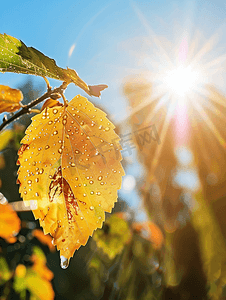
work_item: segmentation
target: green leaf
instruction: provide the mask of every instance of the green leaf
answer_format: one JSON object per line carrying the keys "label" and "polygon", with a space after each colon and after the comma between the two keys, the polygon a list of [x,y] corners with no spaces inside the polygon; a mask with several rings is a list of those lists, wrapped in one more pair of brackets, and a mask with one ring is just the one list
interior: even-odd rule
{"label": "green leaf", "polygon": [[78,75],[75,70],[67,68],[68,69],[64,69],[57,66],[55,60],[48,57],[36,49],[32,47],[28,47],[21,41],[17,39],[6,34],[0,34],[0,72],[13,72],[18,73],[31,74],[39,76],[48,77],[70,83],[72,82],[84,90],[88,94],[91,96],[100,96],[100,92],[107,87],[106,85],[92,86],[88,86]]}
{"label": "green leaf", "polygon": [[106,253],[110,259],[114,259],[116,255],[120,254],[124,248],[126,244],[127,243],[128,243],[131,237],[131,233],[127,222],[116,215],[111,215],[111,216],[105,223],[103,228],[102,229],[98,229],[94,234],[93,238],[96,242],[98,247],[102,249],[104,253]]}
{"label": "green leaf", "polygon": [[10,272],[8,265],[5,259],[6,258],[0,257],[0,285],[4,284],[7,281],[11,278],[12,274],[12,272]]}

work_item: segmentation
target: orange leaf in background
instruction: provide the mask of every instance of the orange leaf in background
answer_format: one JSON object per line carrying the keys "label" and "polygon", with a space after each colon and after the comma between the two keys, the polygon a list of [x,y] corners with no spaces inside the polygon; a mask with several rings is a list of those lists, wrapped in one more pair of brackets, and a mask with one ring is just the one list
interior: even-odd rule
{"label": "orange leaf in background", "polygon": [[5,167],[5,161],[4,156],[0,154],[0,169],[4,169]]}
{"label": "orange leaf in background", "polygon": [[55,244],[60,252],[63,268],[67,267],[69,259],[81,245],[85,245],[95,229],[102,227],[105,216],[104,212],[111,212],[117,197],[117,191],[121,186],[122,177],[124,172],[120,162],[121,158],[119,138],[114,131],[114,125],[106,118],[106,114],[92,105],[86,98],[78,95],[66,106],[58,106],[44,109],[41,113],[32,118],[32,124],[26,129],[26,136],[21,140],[23,144],[18,152],[19,156],[18,162],[20,166],[18,173],[18,180],[20,184],[20,192],[26,204],[30,206],[30,201],[36,201],[37,209],[33,211],[35,218],[39,218],[45,234],[49,233],[53,236]]}
{"label": "orange leaf in background", "polygon": [[0,237],[1,237],[7,240],[8,241],[6,242],[13,243],[17,240],[16,239],[13,235],[14,235],[20,231],[21,226],[21,222],[17,214],[11,207],[9,204],[0,204]]}
{"label": "orange leaf in background", "polygon": [[55,247],[52,243],[52,237],[49,235],[45,235],[42,230],[38,229],[36,229],[32,231],[32,235],[37,238],[40,242],[48,246],[50,250],[51,251],[55,251]]}
{"label": "orange leaf in background", "polygon": [[162,246],[164,241],[164,237],[162,232],[160,228],[154,223],[150,221],[146,221],[148,222],[138,223],[133,223],[132,225],[133,229],[139,233],[141,233],[143,237],[149,240],[153,243],[153,247],[158,250],[161,249]]}
{"label": "orange leaf in background", "polygon": [[16,268],[15,271],[15,275],[20,278],[24,278],[26,275],[26,268],[23,264],[19,264]]}
{"label": "orange leaf in background", "polygon": [[22,107],[20,103],[23,99],[23,95],[21,91],[16,89],[13,89],[7,86],[1,85],[0,86],[0,113],[5,112],[13,112],[21,108]]}

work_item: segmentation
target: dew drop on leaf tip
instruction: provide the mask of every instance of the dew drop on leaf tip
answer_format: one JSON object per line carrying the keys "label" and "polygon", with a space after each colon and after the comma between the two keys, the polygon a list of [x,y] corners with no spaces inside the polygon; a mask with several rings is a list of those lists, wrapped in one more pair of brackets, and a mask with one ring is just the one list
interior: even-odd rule
{"label": "dew drop on leaf tip", "polygon": [[60,256],[61,261],[61,265],[60,263],[62,269],[66,269],[69,265],[69,263],[68,259],[63,256]]}

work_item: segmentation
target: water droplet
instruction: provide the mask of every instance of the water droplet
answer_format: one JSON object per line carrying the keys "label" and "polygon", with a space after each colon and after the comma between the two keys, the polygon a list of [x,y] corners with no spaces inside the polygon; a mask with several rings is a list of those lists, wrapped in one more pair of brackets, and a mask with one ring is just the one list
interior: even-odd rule
{"label": "water droplet", "polygon": [[68,267],[69,263],[68,259],[63,256],[60,256],[61,262],[60,266],[61,264],[61,268],[66,269]]}
{"label": "water droplet", "polygon": [[107,127],[106,126],[105,131],[109,131],[110,129],[111,128]]}
{"label": "water droplet", "polygon": [[40,194],[36,192],[35,195],[36,196],[38,197],[39,195]]}
{"label": "water droplet", "polygon": [[65,118],[62,122],[64,126],[65,124],[66,126],[67,121]]}
{"label": "water droplet", "polygon": [[98,179],[100,182],[103,178],[103,176],[99,176]]}
{"label": "water droplet", "polygon": [[102,194],[99,192],[96,193],[98,196]]}
{"label": "water droplet", "polygon": [[54,109],[53,112],[55,114],[59,111],[56,109]]}
{"label": "water droplet", "polygon": [[62,149],[61,148],[57,151],[61,154],[62,153]]}
{"label": "water droplet", "polygon": [[91,180],[90,179],[89,183],[92,184],[95,182]]}
{"label": "water droplet", "polygon": [[83,217],[79,218],[82,220],[85,218]]}
{"label": "water droplet", "polygon": [[25,196],[27,193],[27,191],[24,191]]}
{"label": "water droplet", "polygon": [[89,206],[90,210],[94,210],[94,206],[90,206],[90,208]]}
{"label": "water droplet", "polygon": [[83,194],[84,197],[86,197],[86,194]]}
{"label": "water droplet", "polygon": [[35,181],[38,182],[39,182],[39,178],[36,178]]}
{"label": "water droplet", "polygon": [[93,195],[94,193],[94,191],[91,191],[90,194]]}
{"label": "water droplet", "polygon": [[44,171],[43,167],[42,170],[41,168],[39,172],[41,175]]}
{"label": "water droplet", "polygon": [[31,184],[33,182],[30,180],[28,180],[28,184]]}
{"label": "water droplet", "polygon": [[58,134],[58,131],[54,131],[53,133],[54,135]]}
{"label": "water droplet", "polygon": [[71,167],[75,167],[75,163],[71,163]]}
{"label": "water droplet", "polygon": [[45,148],[46,149],[50,148],[50,146],[48,145],[46,145]]}
{"label": "water droplet", "polygon": [[49,121],[48,123],[50,126],[53,122],[54,121]]}

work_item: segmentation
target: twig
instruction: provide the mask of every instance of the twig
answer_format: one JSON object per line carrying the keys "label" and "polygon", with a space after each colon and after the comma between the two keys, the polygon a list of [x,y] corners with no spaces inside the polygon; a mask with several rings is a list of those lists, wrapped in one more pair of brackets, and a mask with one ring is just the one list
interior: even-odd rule
{"label": "twig", "polygon": [[50,97],[51,97],[52,94],[56,94],[58,93],[62,95],[64,90],[67,88],[68,83],[64,82],[63,82],[61,86],[52,90],[53,89],[48,89],[48,91],[39,98],[26,105],[19,111],[10,118],[8,120],[4,120],[2,124],[0,126],[0,132],[4,128],[9,124],[23,115],[31,113],[31,108],[35,106],[46,99]]}

